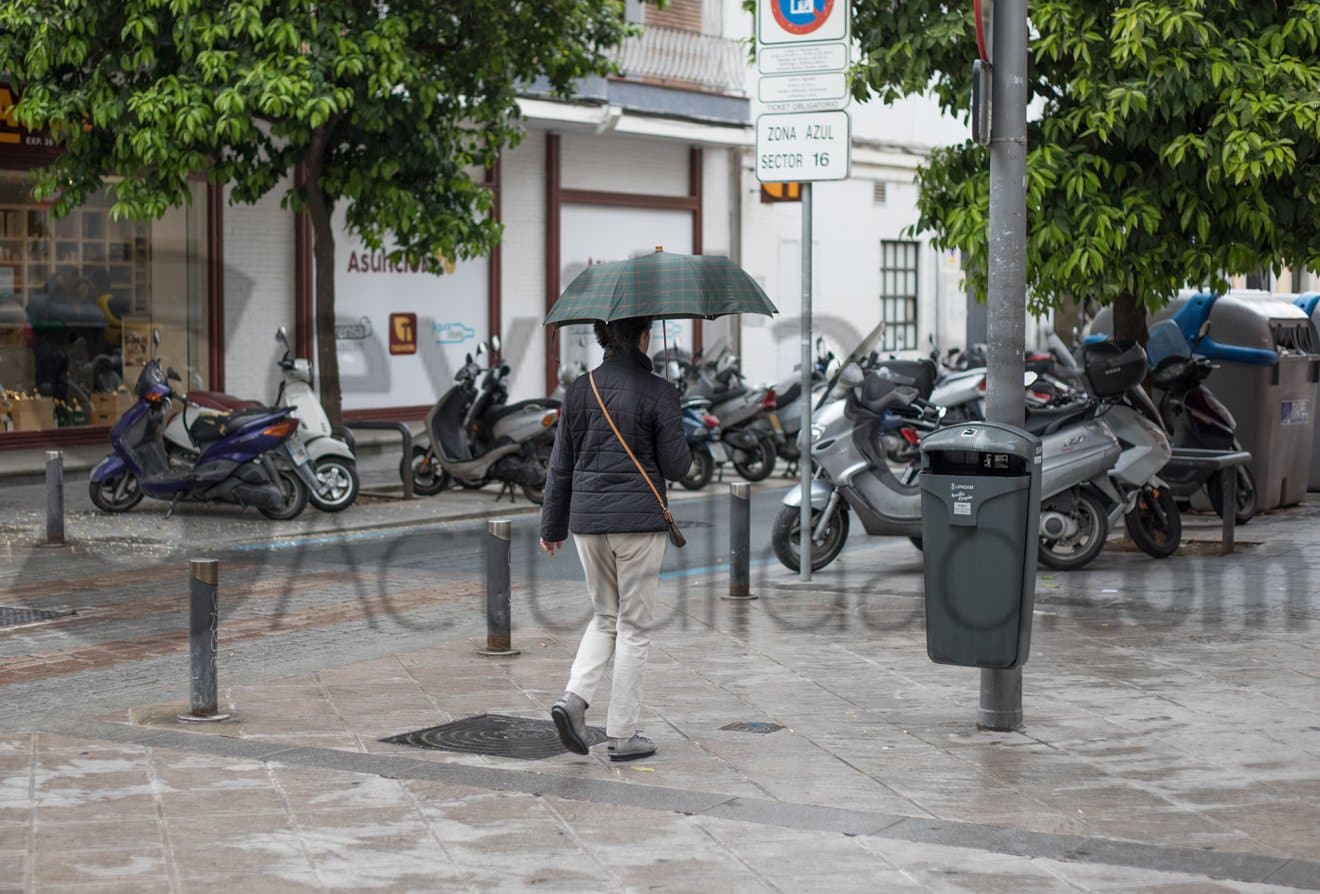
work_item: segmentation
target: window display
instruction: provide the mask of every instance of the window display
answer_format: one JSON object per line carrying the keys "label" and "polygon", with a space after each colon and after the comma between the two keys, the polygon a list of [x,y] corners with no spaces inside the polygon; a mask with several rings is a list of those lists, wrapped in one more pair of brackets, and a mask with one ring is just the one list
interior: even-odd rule
{"label": "window display", "polygon": [[111,424],[130,403],[128,391],[143,363],[141,343],[152,327],[162,330],[162,356],[187,373],[188,388],[205,387],[207,374],[204,278],[200,273],[205,187],[198,183],[191,204],[149,224],[114,218],[110,212],[112,200],[104,188],[64,218],[56,218],[49,205],[32,199],[30,177],[22,172],[0,171],[0,431],[34,431],[75,426]]}

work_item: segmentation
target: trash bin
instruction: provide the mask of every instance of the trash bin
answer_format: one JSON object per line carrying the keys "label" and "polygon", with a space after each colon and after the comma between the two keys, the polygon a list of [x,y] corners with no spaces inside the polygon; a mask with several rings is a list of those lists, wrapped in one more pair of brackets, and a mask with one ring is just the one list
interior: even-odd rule
{"label": "trash bin", "polygon": [[1036,574],[1041,476],[1041,440],[1023,430],[995,423],[971,421],[928,434],[922,444],[922,522],[928,655],[936,663],[989,668],[1012,668],[1024,664],[1028,657]]}
{"label": "trash bin", "polygon": [[[1261,511],[1300,503],[1304,498],[1313,470],[1317,384],[1320,379],[1320,345],[1316,344],[1315,329],[1301,308],[1268,292],[1244,290],[1225,293],[1183,293],[1153,315],[1152,322],[1173,318],[1195,352],[1219,365],[1206,381],[1207,386],[1227,406],[1237,422],[1237,437],[1253,458],[1251,465],[1257,488],[1257,509]],[[1092,322],[1091,333],[1112,333],[1112,318],[1107,309]]]}
{"label": "trash bin", "polygon": [[[1310,319],[1315,327],[1313,333],[1317,339],[1317,350],[1320,350],[1320,292],[1309,292],[1301,295],[1294,300],[1294,304],[1302,310]],[[1309,491],[1320,491],[1320,423],[1316,424],[1316,432],[1313,439],[1312,454],[1309,481]],[[1313,406],[1313,411],[1320,411],[1320,385],[1318,385],[1316,402]]]}

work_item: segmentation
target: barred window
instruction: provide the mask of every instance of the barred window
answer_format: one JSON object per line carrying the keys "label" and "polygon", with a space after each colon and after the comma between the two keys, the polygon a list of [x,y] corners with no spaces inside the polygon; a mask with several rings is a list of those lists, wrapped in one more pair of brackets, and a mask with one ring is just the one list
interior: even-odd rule
{"label": "barred window", "polygon": [[913,241],[896,241],[886,240],[881,242],[880,287],[881,318],[886,324],[881,347],[883,351],[913,350],[918,347],[917,288],[918,280],[918,243]]}

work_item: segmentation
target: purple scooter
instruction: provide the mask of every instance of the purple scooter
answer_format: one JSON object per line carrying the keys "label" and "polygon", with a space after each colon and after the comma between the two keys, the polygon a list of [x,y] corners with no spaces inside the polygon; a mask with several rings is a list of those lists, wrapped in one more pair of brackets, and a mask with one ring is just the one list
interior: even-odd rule
{"label": "purple scooter", "polygon": [[[169,405],[178,398],[168,381],[181,379],[172,368],[162,374],[159,359],[154,356],[143,369],[134,391],[139,401],[120,418],[111,431],[112,452],[91,472],[89,491],[93,503],[105,512],[124,512],[134,507],[144,496],[171,501],[171,514],[179,501],[217,502],[256,507],[265,517],[280,520],[296,518],[303,510],[316,483],[305,450],[294,436],[299,425],[290,408],[254,408],[219,416],[209,414],[194,421],[189,430],[202,451],[194,463],[171,462],[163,446],[164,423]],[[159,334],[153,331],[153,346],[159,346]]]}

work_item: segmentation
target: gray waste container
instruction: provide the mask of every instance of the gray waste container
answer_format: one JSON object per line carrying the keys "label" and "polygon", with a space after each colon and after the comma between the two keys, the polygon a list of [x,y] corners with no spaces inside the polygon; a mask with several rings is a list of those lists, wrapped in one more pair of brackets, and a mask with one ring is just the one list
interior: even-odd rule
{"label": "gray waste container", "polygon": [[936,431],[922,442],[922,522],[928,655],[934,662],[988,668],[1013,668],[1025,663],[1028,656],[1036,574],[1041,474],[1041,441],[1031,434],[1009,426],[985,422],[971,422]]}
{"label": "gray waste container", "polygon": [[[1305,497],[1312,470],[1316,424],[1317,381],[1320,377],[1320,346],[1314,343],[1315,331],[1301,309],[1269,292],[1242,290],[1219,295],[1214,293],[1183,294],[1152,316],[1152,322],[1173,318],[1190,342],[1193,351],[1219,365],[1206,381],[1207,387],[1226,405],[1236,420],[1238,440],[1253,455],[1251,466],[1256,482],[1258,511],[1299,504]],[[1112,334],[1112,317],[1107,307],[1092,323],[1092,334]]]}
{"label": "gray waste container", "polygon": [[[1294,302],[1311,320],[1315,328],[1314,332],[1317,340],[1317,348],[1320,348],[1320,292],[1310,292],[1297,297]],[[1309,491],[1320,491],[1320,422],[1317,422],[1313,443],[1311,465],[1309,479]],[[1317,411],[1320,412],[1320,382],[1317,386]]]}

